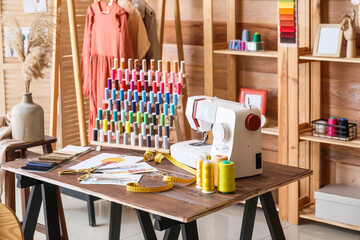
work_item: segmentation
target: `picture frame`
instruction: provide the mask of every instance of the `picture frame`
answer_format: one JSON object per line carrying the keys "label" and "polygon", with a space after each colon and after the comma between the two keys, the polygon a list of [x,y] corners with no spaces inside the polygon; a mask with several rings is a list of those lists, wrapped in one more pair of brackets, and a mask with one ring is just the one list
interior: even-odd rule
{"label": "picture frame", "polygon": [[249,100],[250,100],[250,104],[253,105],[257,106],[260,109],[261,115],[265,116],[266,110],[267,98],[268,92],[267,90],[253,89],[241,88],[240,91],[240,95],[239,102],[242,103],[248,104]]}
{"label": "picture frame", "polygon": [[330,57],[340,57],[340,53],[341,49],[343,32],[342,32],[340,24],[319,24],[319,25],[317,33],[314,44],[313,56]]}

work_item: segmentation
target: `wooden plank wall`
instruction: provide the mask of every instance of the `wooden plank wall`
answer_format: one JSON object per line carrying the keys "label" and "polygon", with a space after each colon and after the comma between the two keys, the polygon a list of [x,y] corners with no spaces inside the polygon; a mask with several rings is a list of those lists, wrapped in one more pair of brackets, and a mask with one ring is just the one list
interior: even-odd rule
{"label": "wooden plank wall", "polygon": [[[0,70],[0,114],[10,113],[13,106],[21,102],[22,94],[25,90],[24,78],[21,74],[21,62],[16,58],[5,58],[5,49],[4,28],[0,28],[2,34],[1,38],[2,48],[2,52],[0,52],[1,63]],[[48,132],[49,126],[50,100],[50,75],[51,69],[47,69],[44,80],[34,81],[31,83],[30,90],[33,94],[33,98],[34,102],[39,104],[43,107],[45,115],[45,131]],[[1,13],[15,16],[18,20],[21,27],[30,27],[32,22],[36,15],[34,14],[24,13],[23,4],[23,0],[2,0],[0,3]],[[53,8],[53,1],[48,1],[47,5],[48,9]]]}
{"label": "wooden plank wall", "polygon": [[[321,85],[321,117],[326,118],[332,116],[346,118],[355,123],[360,124],[360,70],[359,65],[355,64],[333,63],[327,63],[323,62],[321,65],[321,74],[322,78]],[[345,147],[322,144],[321,148],[322,170],[321,186],[331,183],[333,183],[340,179],[342,183],[352,184],[354,182],[349,178],[343,177],[350,173],[358,171],[360,164],[359,158],[360,154],[360,149],[349,148]],[[342,15],[346,13],[350,14],[353,6],[350,1],[329,0],[321,2],[321,23],[340,23]],[[360,55],[359,47],[360,45],[360,34],[358,18],[356,16],[357,34],[357,44],[358,48],[357,55]],[[346,54],[346,41],[343,39],[342,54]],[[358,14],[358,7],[355,6],[356,14]]]}

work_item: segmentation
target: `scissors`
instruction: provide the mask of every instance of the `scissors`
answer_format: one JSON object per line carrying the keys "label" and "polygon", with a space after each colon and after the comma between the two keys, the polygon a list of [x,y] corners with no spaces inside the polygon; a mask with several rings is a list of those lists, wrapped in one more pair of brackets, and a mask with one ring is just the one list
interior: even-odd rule
{"label": "scissors", "polygon": [[60,171],[58,174],[61,175],[75,174],[80,173],[86,173],[86,174],[79,177],[78,180],[78,181],[82,181],[87,179],[90,178],[91,173],[98,169],[102,167],[114,163],[110,161],[109,162],[105,162],[95,167],[80,169],[69,169]]}

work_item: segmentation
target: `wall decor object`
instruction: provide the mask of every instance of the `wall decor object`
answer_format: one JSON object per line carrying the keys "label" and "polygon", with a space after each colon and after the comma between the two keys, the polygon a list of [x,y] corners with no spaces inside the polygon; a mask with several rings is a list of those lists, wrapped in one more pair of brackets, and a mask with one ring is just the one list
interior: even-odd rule
{"label": "wall decor object", "polygon": [[45,12],[47,11],[46,0],[23,0],[24,12],[25,13],[36,13]]}
{"label": "wall decor object", "polygon": [[354,9],[352,9],[352,16],[345,14],[342,18],[341,26],[341,30],[343,31],[345,39],[346,39],[347,43],[346,57],[349,58],[355,58],[356,56],[356,29],[355,18],[356,14]]}
{"label": "wall decor object", "polygon": [[340,57],[340,53],[342,40],[342,34],[341,25],[339,24],[319,24],[319,26],[315,40],[314,47],[313,56],[332,57]]}
{"label": "wall decor object", "polygon": [[280,44],[287,44],[287,46],[292,46],[290,45],[296,46],[297,44],[296,20],[296,0],[278,0],[278,13],[279,17],[278,21],[279,25],[278,27],[279,31],[279,40]]}

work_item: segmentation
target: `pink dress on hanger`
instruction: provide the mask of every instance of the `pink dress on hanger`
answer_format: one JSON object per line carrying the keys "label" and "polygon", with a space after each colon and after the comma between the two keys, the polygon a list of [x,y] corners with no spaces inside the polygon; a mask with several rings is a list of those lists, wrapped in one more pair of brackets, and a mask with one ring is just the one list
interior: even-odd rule
{"label": "pink dress on hanger", "polygon": [[110,77],[110,72],[113,65],[114,58],[124,58],[126,59],[134,57],[133,50],[128,28],[128,14],[125,10],[115,3],[108,7],[108,14],[101,11],[107,11],[107,3],[100,1],[96,1],[88,7],[85,26],[81,68],[82,68],[83,90],[84,94],[89,97],[90,105],[89,128],[89,140],[93,141],[93,131],[95,124],[95,120],[97,117],[97,109],[103,107],[104,94],[104,90],[107,85],[107,78]]}

